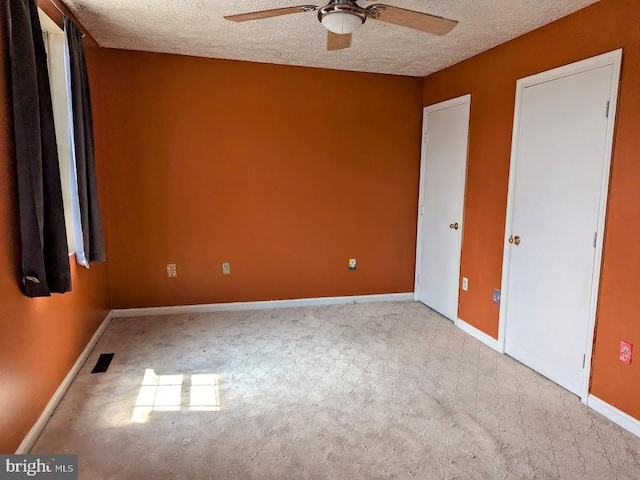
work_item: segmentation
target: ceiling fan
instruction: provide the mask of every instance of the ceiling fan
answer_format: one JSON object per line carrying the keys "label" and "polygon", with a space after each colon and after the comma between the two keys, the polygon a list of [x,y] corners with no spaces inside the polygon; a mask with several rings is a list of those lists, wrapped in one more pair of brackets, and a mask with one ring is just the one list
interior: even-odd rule
{"label": "ceiling fan", "polygon": [[351,34],[369,19],[385,22],[441,36],[447,34],[457,25],[456,21],[419,12],[381,4],[374,4],[365,8],[358,5],[355,0],[329,0],[328,4],[322,7],[314,5],[303,5],[225,16],[225,19],[236,22],[241,22],[261,19],[297,13],[318,11],[318,19],[328,31],[327,42],[327,51],[349,48],[351,44]]}

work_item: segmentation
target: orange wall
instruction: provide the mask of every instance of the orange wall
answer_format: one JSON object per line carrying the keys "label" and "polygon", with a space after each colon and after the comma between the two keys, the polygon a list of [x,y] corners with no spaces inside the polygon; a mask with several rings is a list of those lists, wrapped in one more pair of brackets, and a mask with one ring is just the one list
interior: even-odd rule
{"label": "orange wall", "polygon": [[[105,111],[109,184],[113,185],[108,200],[112,298],[115,308],[384,293],[413,291],[423,79],[112,50],[103,52]],[[178,276],[167,279],[166,264],[176,263]],[[359,261],[356,272],[347,270],[348,259],[354,257]],[[222,276],[221,263],[231,262],[231,275]]]}
{"label": "orange wall", "polygon": [[612,164],[612,173],[594,361],[591,393],[640,420],[640,356],[629,366],[617,360],[620,340],[630,341],[640,350],[640,297],[636,291],[640,274],[640,187],[640,2],[636,0],[604,0],[579,12],[425,79],[424,106],[468,93],[472,94],[468,172],[461,274],[469,278],[469,292],[460,291],[460,318],[496,338],[498,330],[498,307],[492,304],[492,290],[500,287],[515,89],[517,79],[619,48],[624,48],[624,53],[617,125]]}
{"label": "orange wall", "polygon": [[[108,269],[106,264],[92,266],[90,270],[75,267],[75,260],[72,261],[73,292],[46,298],[30,299],[23,296],[19,290],[20,268],[20,244],[18,214],[16,172],[6,66],[6,54],[4,46],[0,51],[0,178],[0,410],[0,453],[13,453],[41,413],[51,397],[71,368],[106,315],[109,308]],[[0,38],[5,38],[5,16],[0,17]],[[104,169],[99,165],[100,182],[104,177]],[[91,65],[96,63],[93,55],[88,55]]]}

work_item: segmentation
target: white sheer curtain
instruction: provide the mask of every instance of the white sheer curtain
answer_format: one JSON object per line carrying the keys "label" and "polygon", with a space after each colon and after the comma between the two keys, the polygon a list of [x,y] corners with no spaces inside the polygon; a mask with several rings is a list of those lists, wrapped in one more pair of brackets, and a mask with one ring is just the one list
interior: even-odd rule
{"label": "white sheer curtain", "polygon": [[[79,201],[74,134],[74,128],[73,121],[69,120],[69,138],[70,154],[69,171],[71,206],[71,210],[73,222],[73,233],[76,259],[77,263],[86,267],[90,268],[89,262],[84,251],[84,242],[82,226],[82,220]],[[73,115],[71,85],[70,60],[68,40],[65,31],[64,53],[67,96],[68,118],[73,120]]]}

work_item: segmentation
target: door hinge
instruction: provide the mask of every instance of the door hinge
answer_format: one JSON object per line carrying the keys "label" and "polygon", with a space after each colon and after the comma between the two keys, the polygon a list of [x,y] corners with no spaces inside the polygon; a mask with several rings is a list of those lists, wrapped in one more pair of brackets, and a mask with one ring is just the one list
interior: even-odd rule
{"label": "door hinge", "polygon": [[610,102],[611,101],[607,101],[606,104],[606,112],[605,117],[608,118],[609,118]]}
{"label": "door hinge", "polygon": [[424,204],[420,206],[420,215],[424,215]]}
{"label": "door hinge", "polygon": [[425,133],[424,136],[424,143],[428,143],[428,133]]}
{"label": "door hinge", "polygon": [[584,369],[586,364],[586,354],[583,354],[582,364],[582,368]]}
{"label": "door hinge", "polygon": [[597,236],[597,232],[594,233],[593,242],[593,248],[596,248]]}
{"label": "door hinge", "polygon": [[421,276],[419,273],[417,276],[417,283],[420,284]]}

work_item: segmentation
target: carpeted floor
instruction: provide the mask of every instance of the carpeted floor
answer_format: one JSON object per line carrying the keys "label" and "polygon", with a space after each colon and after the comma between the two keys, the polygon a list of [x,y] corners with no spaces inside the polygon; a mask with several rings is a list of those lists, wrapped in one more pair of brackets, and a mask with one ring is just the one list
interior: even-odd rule
{"label": "carpeted floor", "polygon": [[[119,319],[113,320],[33,449],[32,453],[79,453],[80,479],[376,479],[381,478],[459,479],[640,479],[640,440],[583,405],[575,396],[507,356],[500,355],[453,326],[451,322],[419,303],[402,302]],[[90,374],[99,354],[115,352],[114,360],[106,373]]]}

